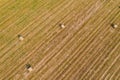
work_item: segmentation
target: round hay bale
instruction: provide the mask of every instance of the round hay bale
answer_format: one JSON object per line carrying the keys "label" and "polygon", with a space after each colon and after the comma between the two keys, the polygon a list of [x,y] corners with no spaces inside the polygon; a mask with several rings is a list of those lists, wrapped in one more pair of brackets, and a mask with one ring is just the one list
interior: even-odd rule
{"label": "round hay bale", "polygon": [[18,35],[19,40],[22,41],[24,40],[24,37],[22,35]]}
{"label": "round hay bale", "polygon": [[30,64],[26,64],[26,69],[30,72],[33,70]]}
{"label": "round hay bale", "polygon": [[28,69],[32,66],[30,64],[26,64],[26,68]]}
{"label": "round hay bale", "polygon": [[60,24],[61,29],[62,28],[65,28],[65,25],[64,24]]}
{"label": "round hay bale", "polygon": [[117,28],[119,26],[116,24],[112,24],[110,25],[114,28]]}

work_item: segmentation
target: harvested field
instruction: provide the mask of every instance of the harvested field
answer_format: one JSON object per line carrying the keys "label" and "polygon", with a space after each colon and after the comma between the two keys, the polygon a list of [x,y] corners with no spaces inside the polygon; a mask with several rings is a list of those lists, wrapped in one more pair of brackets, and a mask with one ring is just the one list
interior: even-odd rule
{"label": "harvested field", "polygon": [[[120,0],[0,0],[0,80],[120,80]],[[114,24],[116,26],[110,26]]]}

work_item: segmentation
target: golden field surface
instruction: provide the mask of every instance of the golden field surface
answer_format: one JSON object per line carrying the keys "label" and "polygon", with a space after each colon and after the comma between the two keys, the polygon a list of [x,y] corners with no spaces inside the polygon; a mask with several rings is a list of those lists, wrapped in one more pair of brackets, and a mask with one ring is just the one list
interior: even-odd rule
{"label": "golden field surface", "polygon": [[[120,0],[0,0],[0,80],[120,80]],[[113,28],[110,24],[115,24],[119,27]],[[32,65],[29,69],[26,67],[26,63]],[[18,35],[21,35],[24,39],[20,41]],[[60,24],[63,24],[65,28],[61,28]],[[33,69],[30,71],[28,70],[31,68]]]}

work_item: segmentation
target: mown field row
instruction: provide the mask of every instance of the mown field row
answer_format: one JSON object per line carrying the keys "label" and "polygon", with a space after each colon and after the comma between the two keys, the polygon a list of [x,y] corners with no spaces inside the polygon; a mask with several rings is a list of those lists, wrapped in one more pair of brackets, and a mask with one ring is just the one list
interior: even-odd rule
{"label": "mown field row", "polygon": [[54,52],[54,51],[53,50],[53,52]]}
{"label": "mown field row", "polygon": [[[37,0],[38,4],[34,11],[30,7],[33,2],[28,0],[15,2],[16,3],[12,4],[12,0],[6,4],[2,6],[0,10],[4,12],[0,16],[8,11],[8,12],[13,15],[9,15],[2,21],[0,19],[0,36],[0,45],[1,43],[0,50],[0,74],[1,72],[0,79],[3,80],[23,80],[21,79],[28,80],[105,80],[120,80],[120,71],[119,73],[120,67],[120,39],[119,28],[114,30],[111,26],[111,23],[115,23],[119,25],[120,17],[119,7],[120,1],[118,0],[113,1],[111,0],[106,1],[102,0],[76,0],[78,1],[70,0],[59,0],[57,3],[55,0],[49,1],[41,1]],[[26,71],[25,64],[30,63],[33,67],[33,71],[28,73]],[[16,36],[20,34],[24,35],[25,41],[20,42]],[[13,7],[9,12],[4,6],[9,7],[7,6]],[[60,28],[59,24],[65,24],[65,29]],[[20,2],[19,9],[13,9]],[[1,16],[4,18],[5,15]],[[22,5],[27,4],[24,6]]]}

